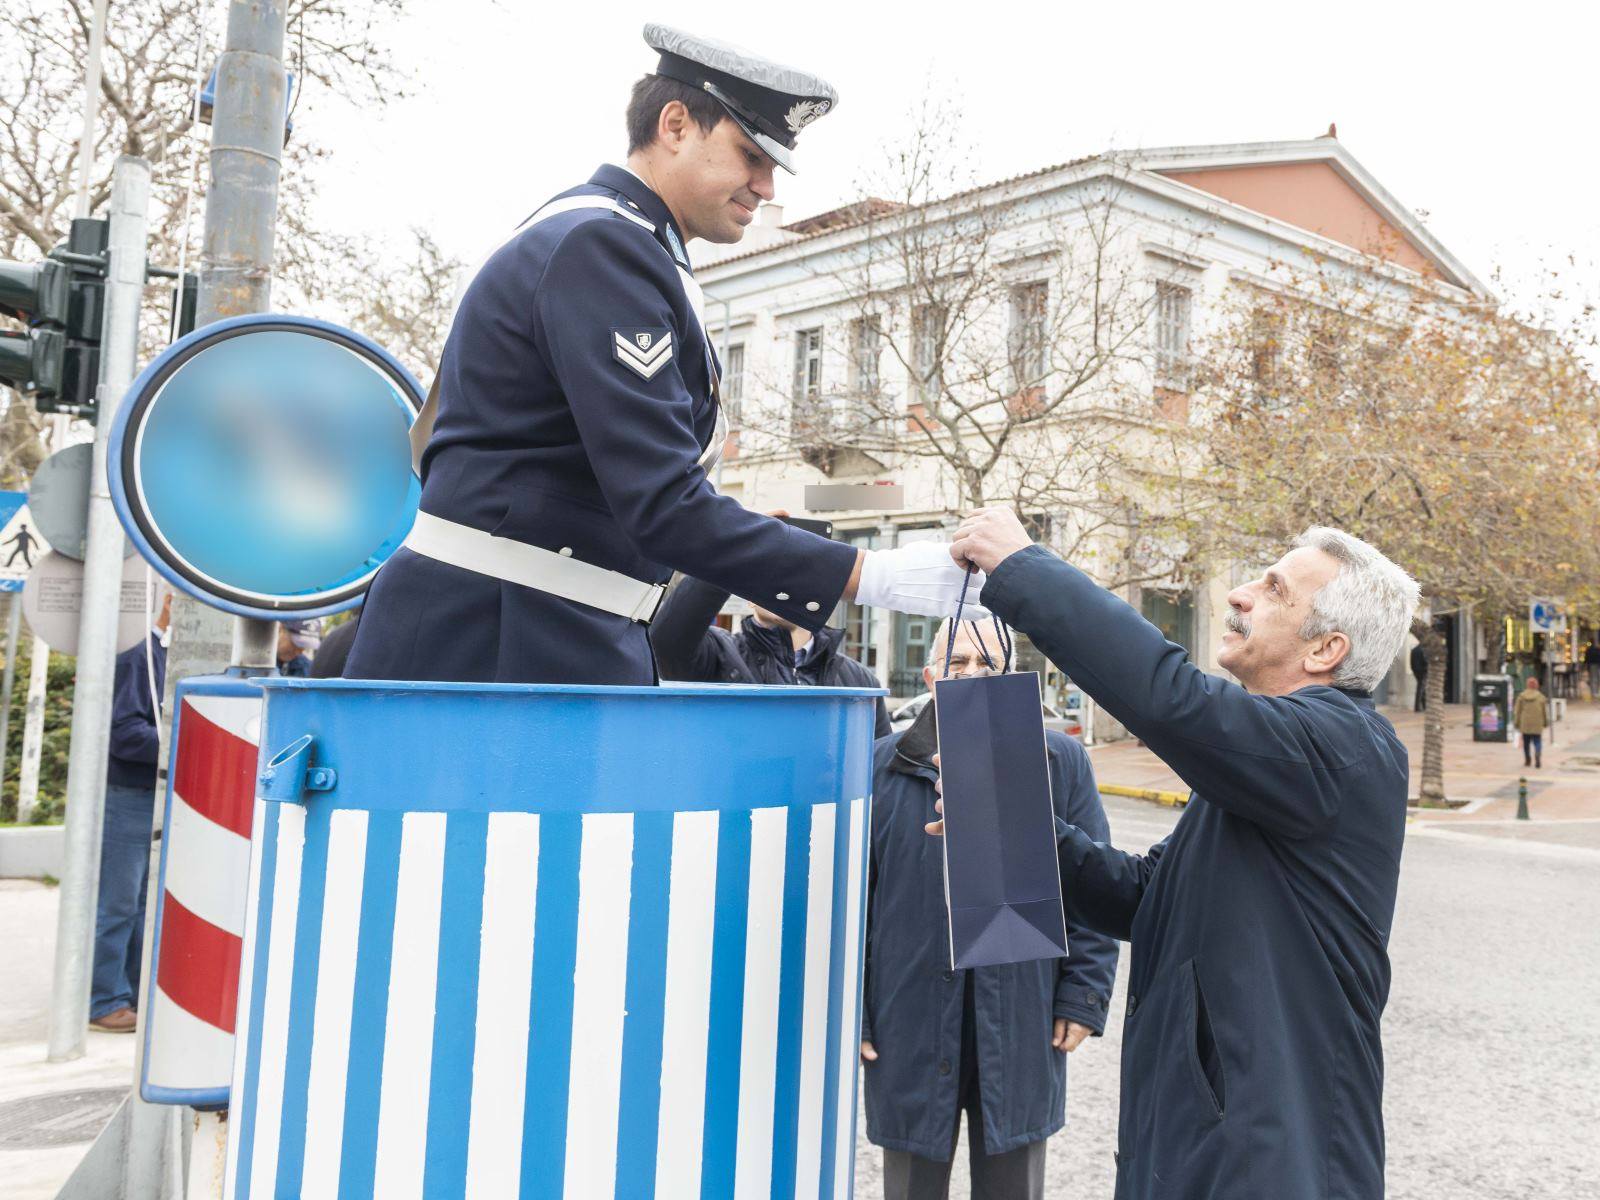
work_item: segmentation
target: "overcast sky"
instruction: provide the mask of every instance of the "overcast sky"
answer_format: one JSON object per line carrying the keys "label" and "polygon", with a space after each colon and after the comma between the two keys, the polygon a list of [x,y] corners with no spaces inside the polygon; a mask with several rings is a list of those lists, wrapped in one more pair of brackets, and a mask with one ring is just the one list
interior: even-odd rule
{"label": "overcast sky", "polygon": [[334,152],[320,179],[325,221],[389,235],[420,224],[461,257],[474,257],[549,196],[585,179],[597,164],[623,154],[622,112],[628,87],[655,61],[639,34],[648,19],[731,41],[824,76],[840,91],[840,107],[801,138],[798,178],[778,173],[779,199],[791,220],[849,201],[884,144],[907,128],[907,109],[929,84],[959,97],[979,179],[997,178],[1111,148],[1289,139],[1315,136],[1336,120],[1342,142],[1406,206],[1427,211],[1430,229],[1481,278],[1500,265],[1522,281],[1564,260],[1569,292],[1600,297],[1596,68],[1600,6],[1535,0],[1487,9],[1398,1],[1308,5],[1224,2],[891,4],[821,0],[812,4],[514,0],[416,0],[414,15],[388,34],[416,92],[379,115],[321,106],[309,95],[295,123]]}

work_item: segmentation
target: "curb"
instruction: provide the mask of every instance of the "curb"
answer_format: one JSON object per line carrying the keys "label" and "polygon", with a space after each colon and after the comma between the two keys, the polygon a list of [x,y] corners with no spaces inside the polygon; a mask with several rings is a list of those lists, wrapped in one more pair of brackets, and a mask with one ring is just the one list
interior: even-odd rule
{"label": "curb", "polygon": [[1097,784],[1098,793],[1132,798],[1156,803],[1164,806],[1178,808],[1187,807],[1188,795],[1180,793],[1110,784]]}

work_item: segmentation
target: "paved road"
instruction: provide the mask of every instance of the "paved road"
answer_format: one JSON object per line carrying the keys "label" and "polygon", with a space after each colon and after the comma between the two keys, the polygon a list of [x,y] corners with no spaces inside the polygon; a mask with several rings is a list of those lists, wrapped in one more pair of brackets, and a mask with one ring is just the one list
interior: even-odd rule
{"label": "paved road", "polygon": [[[1535,825],[1530,834],[1551,836],[1545,841],[1410,826],[1391,953],[1395,980],[1384,1023],[1387,1063],[1388,1197],[1392,1200],[1582,1200],[1600,1196],[1600,851],[1559,842],[1566,830]],[[1111,1197],[1123,981],[1120,977],[1109,1030],[1073,1054],[1069,1072],[1068,1128],[1051,1141],[1047,1196],[1064,1199]],[[1130,849],[1164,837],[1178,814],[1139,802],[1106,797],[1115,842]],[[862,1136],[858,1155],[857,1200],[882,1200],[878,1154]],[[952,1197],[968,1196],[962,1139]]]}

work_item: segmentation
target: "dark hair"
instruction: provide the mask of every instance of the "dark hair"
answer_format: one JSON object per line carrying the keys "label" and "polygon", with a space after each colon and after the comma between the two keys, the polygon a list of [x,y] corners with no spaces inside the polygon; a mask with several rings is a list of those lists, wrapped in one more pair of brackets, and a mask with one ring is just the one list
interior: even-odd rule
{"label": "dark hair", "polygon": [[691,118],[701,130],[709,132],[727,115],[721,104],[707,92],[667,77],[651,74],[640,78],[633,87],[626,112],[629,155],[655,142],[660,113],[665,106],[675,100],[683,103]]}

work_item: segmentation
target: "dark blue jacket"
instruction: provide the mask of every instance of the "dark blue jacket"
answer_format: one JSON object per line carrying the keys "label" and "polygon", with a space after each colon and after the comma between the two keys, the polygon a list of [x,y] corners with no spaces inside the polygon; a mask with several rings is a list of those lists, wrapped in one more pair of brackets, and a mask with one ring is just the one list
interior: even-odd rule
{"label": "dark blue jacket", "polygon": [[[868,1138],[875,1144],[942,1161],[949,1160],[959,1098],[959,1070],[966,970],[951,971],[941,843],[923,828],[934,816],[934,705],[930,702],[909,729],[876,742],[869,883],[868,947],[862,1038],[873,1043],[880,1057],[864,1067]],[[985,1145],[991,1155],[1047,1138],[1064,1125],[1067,1055],[1050,1046],[1054,1018],[1063,1017],[1103,1032],[1118,958],[1117,941],[1068,917],[1069,957],[973,969],[974,1030]],[[1081,745],[1057,731],[1046,732],[1052,794],[1058,818],[1107,838],[1107,825],[1088,758]]]}
{"label": "dark blue jacket", "polygon": [[[762,625],[752,617],[745,617],[736,635],[712,624],[730,593],[699,580],[684,578],[667,598],[649,632],[662,678],[675,681],[842,687],[881,688],[881,683],[871,670],[842,652],[843,631],[829,626],[815,631],[803,662],[797,664],[788,630]],[[892,731],[886,702],[880,697],[876,704],[876,737],[885,737]]]}
{"label": "dark blue jacket", "polygon": [[[113,785],[154,789],[159,743],[149,682],[145,640],[115,658],[111,721],[108,751],[107,782]],[[157,691],[164,687],[167,650],[153,635],[149,643],[152,648]]]}
{"label": "dark blue jacket", "polygon": [[1173,833],[1144,856],[1117,851],[1087,831],[1063,826],[1059,845],[1064,891],[1080,918],[1131,943],[1119,1124],[1118,1200],[1374,1200],[1385,1191],[1380,1020],[1391,982],[1386,948],[1394,910],[1406,811],[1408,754],[1367,695],[1316,685],[1282,697],[1259,696],[1202,672],[1127,605],[1040,547],[1006,559],[987,581],[982,602],[1015,626],[1190,784],[1195,793]]}
{"label": "dark blue jacket", "polygon": [[[856,550],[753,513],[715,491],[698,461],[715,425],[711,352],[678,271],[687,265],[680,235],[664,202],[629,172],[605,165],[586,184],[565,194],[614,197],[638,219],[596,207],[567,211],[525,227],[496,251],[468,286],[439,365],[439,411],[423,461],[423,511],[646,581],[664,583],[676,569],[724,587],[806,628],[820,628],[839,600],[854,565]],[[645,624],[429,559],[402,548],[377,572],[345,674],[354,677],[476,681],[650,684],[656,677]],[[644,379],[616,344],[647,333],[659,347],[670,333],[669,363]]]}

